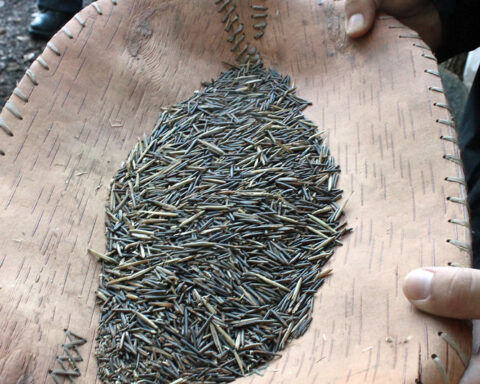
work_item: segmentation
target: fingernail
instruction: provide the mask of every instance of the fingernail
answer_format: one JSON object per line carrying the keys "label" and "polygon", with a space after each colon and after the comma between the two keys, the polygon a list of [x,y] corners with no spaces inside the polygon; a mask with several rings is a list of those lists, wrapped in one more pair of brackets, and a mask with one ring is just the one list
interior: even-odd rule
{"label": "fingernail", "polygon": [[409,300],[423,300],[429,297],[433,273],[427,270],[423,269],[417,269],[412,271],[406,276],[404,286],[404,292]]}
{"label": "fingernail", "polygon": [[355,34],[363,30],[365,22],[362,14],[355,14],[349,17],[346,27],[346,33],[350,35]]}

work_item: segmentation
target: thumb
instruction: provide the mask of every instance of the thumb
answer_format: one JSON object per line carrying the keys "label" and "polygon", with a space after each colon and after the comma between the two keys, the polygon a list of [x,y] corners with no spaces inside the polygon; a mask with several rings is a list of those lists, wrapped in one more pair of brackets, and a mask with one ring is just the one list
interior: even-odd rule
{"label": "thumb", "polygon": [[345,4],[346,26],[346,31],[349,37],[360,37],[366,34],[371,28],[375,19],[376,5],[374,0],[347,0]]}
{"label": "thumb", "polygon": [[423,311],[433,314],[448,317],[462,319],[480,319],[480,271],[468,268],[444,267],[429,267],[413,270],[407,275],[404,282],[403,289],[405,296],[411,301],[414,306]]}

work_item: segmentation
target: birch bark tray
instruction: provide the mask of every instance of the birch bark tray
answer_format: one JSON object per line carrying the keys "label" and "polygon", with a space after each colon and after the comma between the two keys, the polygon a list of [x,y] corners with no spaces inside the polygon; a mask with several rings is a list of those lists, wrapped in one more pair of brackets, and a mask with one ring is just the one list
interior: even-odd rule
{"label": "birch bark tray", "polygon": [[[304,336],[294,341],[260,375],[239,378],[238,383],[355,383],[359,382],[386,383],[442,383],[442,368],[452,383],[457,382],[464,369],[455,344],[469,357],[472,331],[466,323],[424,315],[413,309],[401,292],[402,278],[410,270],[418,266],[457,264],[470,266],[468,222],[460,161],[453,127],[433,55],[417,35],[390,17],[379,17],[373,32],[359,42],[345,38],[342,2],[268,0],[268,28],[257,44],[265,65],[293,78],[299,96],[314,103],[305,113],[326,132],[328,144],[342,171],[340,186],[351,198],[345,210],[352,232],[336,250],[330,266],[335,271],[316,296],[312,325]],[[104,249],[104,209],[109,181],[140,136],[151,131],[161,108],[187,98],[205,81],[216,77],[235,59],[213,0],[155,1],[100,0],[81,11],[49,42],[46,49],[27,72],[1,113],[0,254],[0,376],[5,383],[51,383],[48,370],[54,368],[68,329],[88,339],[86,344],[78,348],[80,355],[78,383],[96,383],[95,336],[99,318],[95,300],[100,265],[87,252],[87,248]],[[236,5],[248,20],[250,0]]]}

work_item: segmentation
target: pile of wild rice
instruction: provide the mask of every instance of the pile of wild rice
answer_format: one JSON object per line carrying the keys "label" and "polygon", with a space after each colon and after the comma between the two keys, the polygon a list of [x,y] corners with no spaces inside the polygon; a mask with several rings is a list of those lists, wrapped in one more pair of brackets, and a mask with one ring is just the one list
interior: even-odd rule
{"label": "pile of wild rice", "polygon": [[98,292],[101,308],[97,355],[100,379],[107,383],[224,383],[249,373],[273,358],[294,338],[301,336],[310,325],[314,295],[330,271],[321,271],[346,227],[336,223],[343,209],[336,203],[342,192],[335,187],[339,172],[314,124],[303,116],[302,111],[309,103],[297,97],[289,79],[259,65],[251,67],[247,64],[227,71],[188,100],[165,109],[150,136],[140,140],[112,181],[110,199],[107,209],[107,255],[98,255],[103,260],[101,282]]}

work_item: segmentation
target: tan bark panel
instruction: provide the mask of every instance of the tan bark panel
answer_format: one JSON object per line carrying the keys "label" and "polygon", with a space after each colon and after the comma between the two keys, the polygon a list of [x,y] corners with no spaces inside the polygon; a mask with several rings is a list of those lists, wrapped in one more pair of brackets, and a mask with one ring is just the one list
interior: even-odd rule
{"label": "tan bark panel", "polygon": [[[353,233],[344,238],[344,246],[336,249],[331,265],[335,272],[317,294],[312,325],[305,336],[293,342],[263,373],[238,380],[239,383],[298,383],[414,382],[421,366],[423,383],[439,383],[440,377],[430,355],[439,355],[452,382],[457,382],[464,368],[457,355],[438,335],[438,331],[448,332],[469,354],[471,331],[465,323],[427,316],[414,311],[402,294],[402,277],[411,269],[423,265],[470,264],[469,255],[445,241],[452,238],[468,244],[470,234],[462,227],[448,223],[449,218],[467,218],[465,206],[445,200],[450,196],[465,198],[465,191],[456,183],[444,181],[447,176],[462,176],[460,166],[441,157],[446,154],[459,155],[456,145],[438,138],[442,135],[454,135],[454,128],[441,122],[450,119],[447,110],[433,104],[445,102],[439,77],[424,70],[437,68],[425,44],[391,18],[380,17],[373,32],[361,41],[348,41],[343,30],[342,2],[269,0],[268,26],[263,39],[256,42],[266,63],[294,80],[300,96],[315,103],[305,112],[326,132],[331,150],[342,170],[341,185],[347,197],[353,192],[345,212]],[[35,62],[18,86],[29,99],[28,103],[13,95],[10,100],[24,119],[20,120],[5,108],[0,116],[15,136],[2,135],[0,199],[0,376],[10,384],[22,377],[44,383],[64,340],[64,327],[86,337],[89,343],[79,348],[85,360],[79,364],[82,375],[77,382],[94,383],[96,378],[95,333],[99,317],[94,303],[100,267],[87,252],[87,248],[104,249],[104,209],[109,181],[140,135],[151,131],[161,107],[189,97],[202,81],[214,78],[226,67],[221,62],[235,60],[213,1],[118,1],[102,0],[97,3],[102,15],[91,5],[79,14],[86,27],[74,18],[66,26],[73,36],[72,40],[60,30],[42,55],[50,70]],[[249,2],[242,1],[238,11],[247,15]]]}

